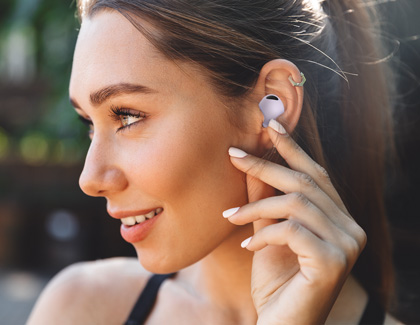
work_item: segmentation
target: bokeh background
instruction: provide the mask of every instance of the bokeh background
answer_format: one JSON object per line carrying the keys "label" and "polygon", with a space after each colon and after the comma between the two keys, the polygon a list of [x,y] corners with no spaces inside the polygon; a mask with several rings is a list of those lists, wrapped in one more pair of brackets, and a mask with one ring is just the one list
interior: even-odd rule
{"label": "bokeh background", "polygon": [[[75,1],[39,0],[0,0],[0,324],[12,325],[24,323],[36,298],[48,280],[62,268],[77,261],[90,260],[122,255],[134,256],[134,250],[122,240],[119,234],[119,223],[107,216],[104,199],[95,199],[85,196],[78,187],[78,178],[88,146],[87,130],[78,120],[68,101],[68,88],[73,50],[77,36],[78,22],[75,18]],[[397,303],[394,308],[394,314],[407,324],[420,324],[420,214],[419,210],[420,158],[420,0],[415,0],[381,1],[387,40],[393,50],[399,47],[392,59],[399,76],[399,92],[396,110],[397,140],[400,162],[398,170],[390,167],[387,203],[394,244],[394,259],[397,272]]]}
{"label": "bokeh background", "polygon": [[134,255],[134,250],[119,235],[119,222],[107,216],[104,199],[92,199],[83,194],[78,186],[78,178],[88,146],[87,129],[79,121],[69,103],[68,88],[73,51],[77,35],[78,22],[75,16],[75,5],[73,1],[41,0],[0,0],[0,324],[11,325],[24,323],[36,298],[48,279],[65,266],[77,261],[90,260],[121,255]]}

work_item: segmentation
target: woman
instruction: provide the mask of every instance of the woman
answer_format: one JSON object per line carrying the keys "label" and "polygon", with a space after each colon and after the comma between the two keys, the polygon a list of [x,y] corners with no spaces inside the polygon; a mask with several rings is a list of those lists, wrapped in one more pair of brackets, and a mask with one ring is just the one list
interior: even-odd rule
{"label": "woman", "polygon": [[[122,221],[121,236],[134,245],[140,262],[121,258],[75,265],[60,273],[44,291],[29,320],[29,324],[120,324],[128,321],[152,324],[259,324],[383,323],[392,284],[389,242],[382,195],[384,163],[387,144],[392,143],[389,107],[392,88],[387,85],[387,71],[383,65],[371,63],[380,58],[380,48],[372,34],[374,14],[362,1],[265,1],[85,0],[78,3],[82,23],[75,52],[70,87],[71,102],[84,122],[90,125],[91,144],[80,180],[81,189],[88,195],[106,197],[109,215]],[[284,103],[284,112],[263,128],[264,115],[257,104],[269,93]],[[145,287],[151,276],[149,272],[158,274],[177,273],[171,277],[155,278]],[[135,307],[138,296],[144,289],[144,293]],[[386,322],[395,322],[388,314]],[[153,289],[158,297],[154,304]]]}

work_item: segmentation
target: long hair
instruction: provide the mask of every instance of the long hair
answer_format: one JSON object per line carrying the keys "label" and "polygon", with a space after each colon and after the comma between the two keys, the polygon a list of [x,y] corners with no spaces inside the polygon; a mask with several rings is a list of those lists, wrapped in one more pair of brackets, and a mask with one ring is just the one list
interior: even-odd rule
{"label": "long hair", "polygon": [[[307,78],[301,118],[292,135],[301,146],[319,163],[327,169],[334,184],[351,214],[367,233],[368,239],[367,245],[352,271],[371,296],[386,306],[392,289],[393,277],[390,242],[383,198],[385,165],[388,145],[393,142],[390,94],[393,90],[389,70],[384,62],[380,61],[382,49],[377,36],[376,14],[372,6],[366,6],[362,0],[197,0],[78,0],[79,18],[92,17],[101,10],[116,10],[124,16],[159,50],[170,59],[191,62],[203,67],[214,89],[234,103],[252,89],[264,64],[273,59],[282,58],[294,62]],[[241,116],[238,106],[232,105],[235,116]],[[280,157],[271,154],[272,161],[280,161]]]}

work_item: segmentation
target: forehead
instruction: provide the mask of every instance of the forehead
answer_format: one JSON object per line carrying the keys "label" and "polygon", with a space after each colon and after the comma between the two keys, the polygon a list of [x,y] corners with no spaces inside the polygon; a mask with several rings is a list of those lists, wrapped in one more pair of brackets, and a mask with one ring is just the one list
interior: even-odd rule
{"label": "forehead", "polygon": [[151,88],[164,88],[168,91],[175,87],[180,87],[188,77],[191,67],[185,67],[185,64],[176,63],[168,59],[153,46],[127,19],[117,12],[113,11],[104,11],[97,14],[92,18],[88,18],[83,21],[79,34],[74,55],[72,73],[70,84],[70,96],[84,97],[90,91],[115,83],[137,83],[146,85]]}

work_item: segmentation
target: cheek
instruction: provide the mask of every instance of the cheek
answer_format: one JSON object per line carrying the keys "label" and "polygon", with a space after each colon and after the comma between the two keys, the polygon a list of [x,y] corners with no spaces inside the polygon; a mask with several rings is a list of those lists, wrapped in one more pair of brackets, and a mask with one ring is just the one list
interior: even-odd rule
{"label": "cheek", "polygon": [[[146,241],[135,246],[143,266],[155,272],[166,272],[185,267],[201,259],[213,250],[237,228],[222,217],[222,212],[229,208],[247,204],[247,193],[244,174],[235,168],[230,161],[228,149],[231,144],[229,129],[218,121],[207,117],[198,122],[200,117],[193,117],[195,124],[188,123],[188,117],[183,116],[182,120],[173,118],[160,120],[158,132],[151,131],[144,139],[133,140],[130,147],[124,147],[124,156],[120,161],[124,161],[126,174],[129,175],[130,192],[135,191],[137,197],[147,197],[141,201],[162,204],[166,212],[166,218]],[[157,266],[163,269],[151,269]],[[128,174],[128,170],[133,172]]]}
{"label": "cheek", "polygon": [[237,203],[240,197],[243,202],[246,195],[243,174],[232,166],[227,151],[229,146],[229,142],[221,130],[214,130],[208,125],[200,130],[186,126],[176,129],[167,125],[160,125],[164,129],[149,138],[138,140],[137,144],[125,150],[127,156],[122,160],[126,162],[126,173],[129,177],[130,185],[146,195],[170,205],[170,208],[186,207],[192,205],[204,208],[220,206],[219,210],[223,210],[227,206]]}

